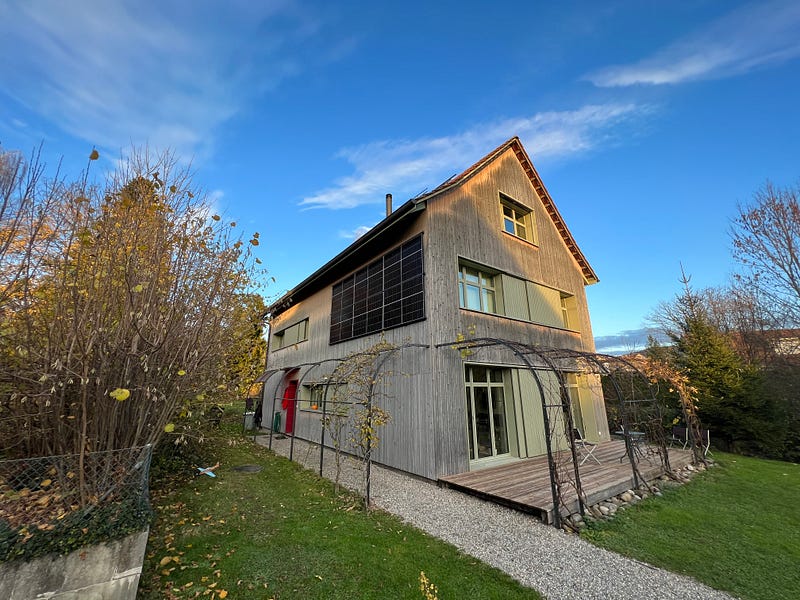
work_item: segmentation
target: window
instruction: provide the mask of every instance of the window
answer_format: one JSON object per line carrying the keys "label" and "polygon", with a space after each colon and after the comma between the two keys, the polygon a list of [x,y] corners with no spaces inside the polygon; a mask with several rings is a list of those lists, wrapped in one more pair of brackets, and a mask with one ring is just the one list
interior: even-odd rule
{"label": "window", "polygon": [[458,270],[458,290],[459,304],[461,308],[492,314],[555,328],[579,331],[580,322],[576,296],[551,287],[510,275],[465,259],[460,259]]}
{"label": "window", "polygon": [[465,365],[467,432],[470,461],[509,453],[508,428],[506,414],[503,369],[474,365]]}
{"label": "window", "polygon": [[461,264],[459,268],[458,282],[460,307],[494,314],[498,312],[497,308],[495,284],[495,276],[473,267]]}
{"label": "window", "polygon": [[325,389],[325,386],[320,384],[307,384],[303,385],[301,409],[313,410],[317,410],[321,411],[323,408],[323,401]]}
{"label": "window", "polygon": [[272,349],[276,350],[299,343],[308,339],[308,319],[305,319],[273,334]]}
{"label": "window", "polygon": [[304,410],[318,411],[322,413],[324,409],[327,415],[347,415],[352,403],[349,397],[346,384],[328,383],[317,382],[315,383],[304,384],[300,393],[301,397],[300,408]]}
{"label": "window", "polygon": [[532,210],[515,203],[505,196],[501,195],[500,200],[503,216],[503,230],[510,234],[535,244],[535,238],[533,226]]}
{"label": "window", "polygon": [[424,278],[422,240],[421,235],[398,247],[333,286],[331,308],[330,343],[332,344],[407,324],[424,318]]}
{"label": "window", "polygon": [[575,296],[564,293],[561,293],[561,309],[564,327],[573,330],[578,330],[577,302]]}
{"label": "window", "polygon": [[564,376],[564,382],[570,400],[570,404],[574,427],[585,437],[586,433],[580,401],[580,395],[578,377],[575,373],[566,373]]}

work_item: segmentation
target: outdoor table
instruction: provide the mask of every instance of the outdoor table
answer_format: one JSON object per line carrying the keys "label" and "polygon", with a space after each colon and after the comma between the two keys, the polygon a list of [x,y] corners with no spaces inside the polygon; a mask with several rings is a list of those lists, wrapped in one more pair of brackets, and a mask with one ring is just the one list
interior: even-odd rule
{"label": "outdoor table", "polygon": [[626,444],[626,449],[624,454],[618,459],[621,463],[628,455],[628,443],[630,443],[633,455],[637,461],[644,456],[642,449],[642,445],[645,438],[645,432],[637,431],[628,431],[627,436],[624,430],[614,431],[614,434],[624,437]]}

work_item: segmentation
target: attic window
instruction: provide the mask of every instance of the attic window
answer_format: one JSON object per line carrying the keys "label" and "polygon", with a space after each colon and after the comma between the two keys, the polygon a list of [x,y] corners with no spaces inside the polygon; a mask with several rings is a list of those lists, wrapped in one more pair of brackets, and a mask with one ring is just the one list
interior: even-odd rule
{"label": "attic window", "polygon": [[533,215],[531,210],[515,202],[509,198],[501,194],[500,201],[503,218],[503,229],[505,232],[532,243],[535,243]]}

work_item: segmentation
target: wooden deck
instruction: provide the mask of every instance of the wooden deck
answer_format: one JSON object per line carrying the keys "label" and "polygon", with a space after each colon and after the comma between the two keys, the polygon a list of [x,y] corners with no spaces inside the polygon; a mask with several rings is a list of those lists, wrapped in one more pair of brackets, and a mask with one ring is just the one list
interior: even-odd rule
{"label": "wooden deck", "polygon": [[[439,478],[441,484],[521,511],[536,514],[545,522],[552,523],[553,513],[551,488],[547,457],[542,456],[528,459],[523,459],[502,465]],[[621,439],[598,444],[593,455],[600,459],[601,465],[589,458],[579,469],[581,484],[589,505],[602,501],[633,487],[633,474],[625,452],[625,444]],[[663,473],[658,456],[649,456],[646,451],[638,463],[639,471],[646,480],[655,479]],[[566,509],[562,507],[561,514],[571,514],[578,511],[577,493],[571,483],[562,487]],[[690,450],[669,449],[671,468],[676,469],[691,462]],[[570,453],[559,453],[560,468],[568,472],[571,480],[574,476]]]}

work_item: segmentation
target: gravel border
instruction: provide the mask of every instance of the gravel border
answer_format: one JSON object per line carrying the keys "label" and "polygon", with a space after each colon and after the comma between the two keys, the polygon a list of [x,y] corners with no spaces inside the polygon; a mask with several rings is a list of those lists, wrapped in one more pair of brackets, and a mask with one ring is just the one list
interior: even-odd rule
{"label": "gravel border", "polygon": [[[465,553],[505,572],[526,586],[534,588],[551,600],[599,599],[727,599],[731,596],[684,577],[594,546],[576,536],[543,524],[536,518],[451,489],[441,488],[431,482],[375,465],[371,477],[371,497],[375,505],[427,533],[452,544]],[[295,439],[293,460],[312,470],[319,471],[318,446]],[[362,476],[353,459],[345,458],[340,482],[350,489],[360,489]],[[289,454],[290,440],[273,438],[272,450],[284,456]],[[333,451],[326,451],[323,473],[329,480],[334,477]],[[258,444],[268,445],[268,435],[257,437]]]}

